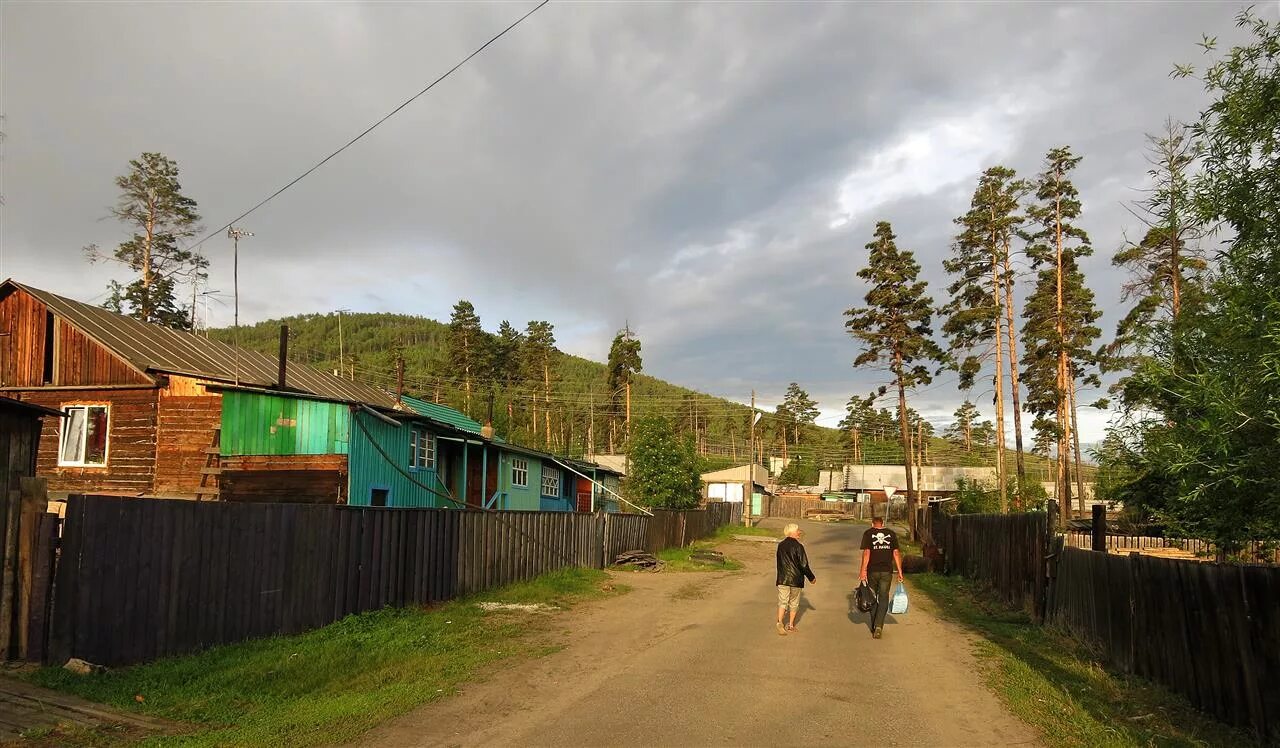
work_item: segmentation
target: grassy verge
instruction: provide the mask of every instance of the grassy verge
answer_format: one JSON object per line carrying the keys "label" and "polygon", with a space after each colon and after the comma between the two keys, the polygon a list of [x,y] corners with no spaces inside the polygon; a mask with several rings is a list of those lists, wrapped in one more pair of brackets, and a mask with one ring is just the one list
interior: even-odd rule
{"label": "grassy verge", "polygon": [[[602,571],[569,569],[429,610],[389,609],[349,617],[324,628],[300,635],[252,641],[83,678],[52,667],[31,674],[33,682],[107,704],[195,725],[189,735],[148,737],[142,744],[161,746],[304,746],[338,743],[353,739],[384,720],[451,693],[485,666],[500,660],[544,653],[552,649],[536,635],[528,613],[484,613],[474,603],[487,600],[521,603],[541,603],[563,608],[576,602],[619,592]],[[117,745],[132,742],[131,738],[112,739],[102,731],[65,736],[70,745]]]}
{"label": "grassy verge", "polygon": [[712,562],[694,559],[692,555],[696,552],[710,550],[714,543],[707,541],[700,541],[687,548],[672,548],[661,551],[655,555],[664,563],[664,570],[679,572],[728,571],[743,569],[743,564],[726,556],[723,562]]}
{"label": "grassy verge", "polygon": [[718,528],[715,533],[710,539],[714,542],[719,542],[732,540],[734,535],[746,536],[782,538],[780,530],[752,526],[748,527],[740,525],[725,525]]}
{"label": "grassy verge", "polygon": [[911,576],[912,586],[931,600],[945,616],[977,632],[982,638],[975,644],[988,684],[1018,717],[1039,730],[1045,743],[1051,746],[1171,746],[1250,745],[1250,735],[1215,721],[1192,708],[1183,698],[1149,682],[1104,670],[1081,644],[1042,626],[1034,625],[1025,614],[983,601],[968,582],[954,577],[925,574]]}

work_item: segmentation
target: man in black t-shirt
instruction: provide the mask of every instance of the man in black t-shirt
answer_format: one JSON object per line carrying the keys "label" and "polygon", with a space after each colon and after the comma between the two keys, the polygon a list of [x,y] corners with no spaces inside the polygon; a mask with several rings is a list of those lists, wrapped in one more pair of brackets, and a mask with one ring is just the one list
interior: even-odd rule
{"label": "man in black t-shirt", "polygon": [[894,531],[885,527],[883,515],[878,513],[873,519],[873,526],[864,533],[861,543],[862,555],[860,574],[860,581],[869,584],[876,594],[878,600],[870,614],[870,625],[873,637],[877,639],[882,637],[883,622],[890,606],[890,591],[895,566],[899,582],[903,577],[901,556],[898,539]]}

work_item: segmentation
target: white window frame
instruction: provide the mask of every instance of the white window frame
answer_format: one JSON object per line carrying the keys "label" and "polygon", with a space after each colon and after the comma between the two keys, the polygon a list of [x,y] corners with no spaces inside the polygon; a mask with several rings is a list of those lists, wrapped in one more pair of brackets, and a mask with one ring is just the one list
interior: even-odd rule
{"label": "white window frame", "polygon": [[527,458],[520,458],[516,457],[511,459],[510,465],[511,469],[511,483],[513,487],[528,488],[528,471],[529,467]]}
{"label": "white window frame", "polygon": [[[541,495],[548,497],[561,497],[561,471],[557,468],[553,468],[544,466],[542,470],[541,483]],[[550,484],[551,490],[547,490]]]}
{"label": "white window frame", "polygon": [[416,429],[412,431],[411,444],[410,467],[414,469],[437,469],[437,441],[435,435],[430,432]]}
{"label": "white window frame", "polygon": [[[74,467],[105,468],[108,464],[110,453],[110,439],[111,405],[107,403],[78,403],[71,405],[65,405],[60,409],[67,415],[61,422],[58,448],[57,463],[59,467]],[[106,413],[106,434],[104,440],[104,450],[101,462],[86,462],[84,458],[87,444],[87,431],[89,420],[89,413],[91,409],[103,409]],[[64,459],[73,411],[84,411],[85,423],[85,438],[80,447],[80,459],[73,461]]]}

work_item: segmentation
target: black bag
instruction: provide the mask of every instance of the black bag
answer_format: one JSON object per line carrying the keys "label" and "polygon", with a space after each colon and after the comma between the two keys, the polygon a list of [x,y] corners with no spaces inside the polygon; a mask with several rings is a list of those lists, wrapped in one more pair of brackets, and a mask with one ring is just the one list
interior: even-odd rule
{"label": "black bag", "polygon": [[865,613],[869,612],[876,606],[877,600],[876,592],[864,581],[859,584],[855,591],[855,604],[858,610]]}

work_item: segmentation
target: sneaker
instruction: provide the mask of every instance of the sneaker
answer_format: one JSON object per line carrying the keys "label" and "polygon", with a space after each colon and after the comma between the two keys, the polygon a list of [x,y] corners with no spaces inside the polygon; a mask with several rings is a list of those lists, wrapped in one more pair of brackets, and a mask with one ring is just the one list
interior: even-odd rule
{"label": "sneaker", "polygon": [[786,627],[780,622],[776,624],[777,633],[781,636],[785,636],[787,633]]}
{"label": "sneaker", "polygon": [[882,639],[883,628],[876,628],[873,633],[873,639]]}

